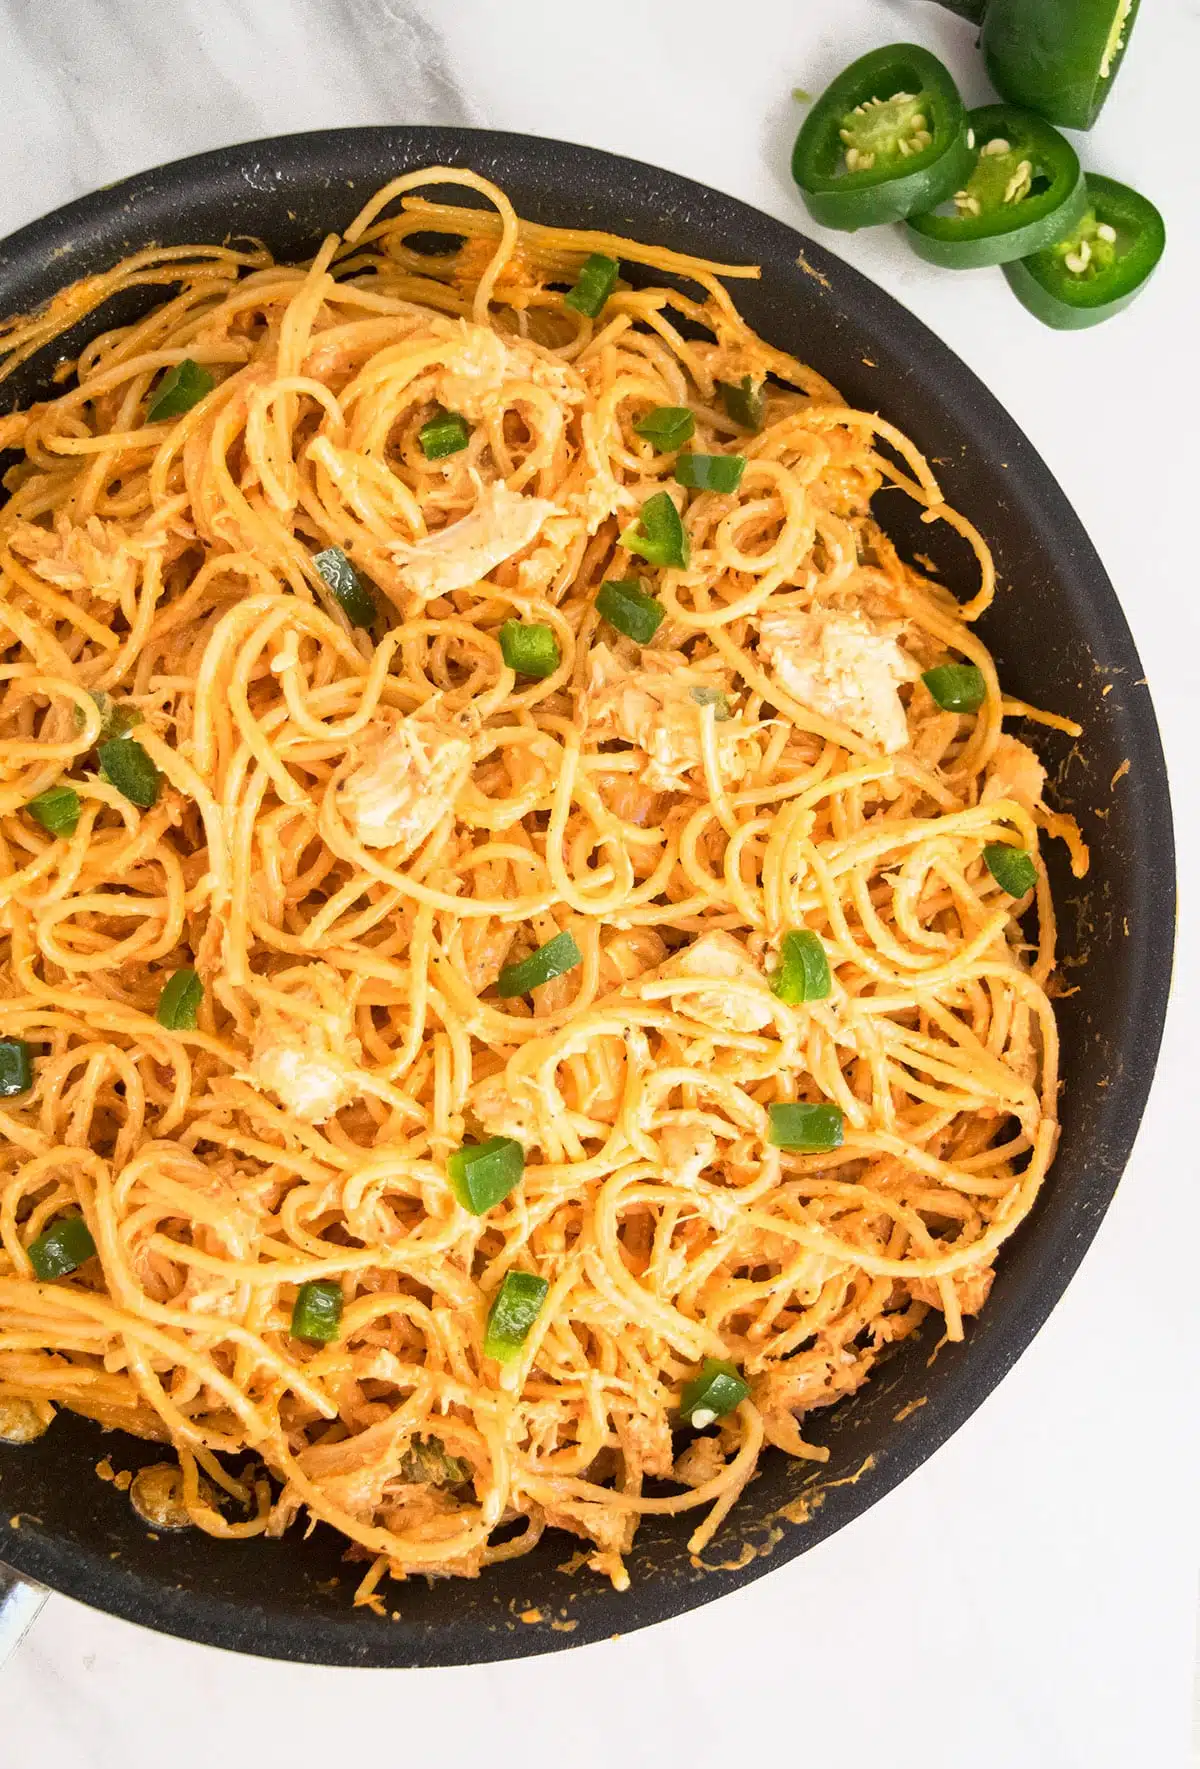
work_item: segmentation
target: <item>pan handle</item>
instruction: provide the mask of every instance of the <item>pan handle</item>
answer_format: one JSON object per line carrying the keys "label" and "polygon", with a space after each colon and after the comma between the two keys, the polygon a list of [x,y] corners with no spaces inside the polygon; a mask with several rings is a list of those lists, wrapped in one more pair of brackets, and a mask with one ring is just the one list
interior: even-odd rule
{"label": "pan handle", "polygon": [[24,1580],[0,1562],[0,1670],[17,1647],[45,1604],[50,1593],[42,1587]]}

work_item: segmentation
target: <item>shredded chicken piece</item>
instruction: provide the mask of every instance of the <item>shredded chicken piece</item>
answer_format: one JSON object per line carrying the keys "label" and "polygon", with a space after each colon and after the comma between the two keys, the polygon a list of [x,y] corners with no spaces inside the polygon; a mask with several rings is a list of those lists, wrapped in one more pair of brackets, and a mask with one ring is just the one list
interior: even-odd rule
{"label": "shredded chicken piece", "polygon": [[[198,1203],[215,1204],[220,1214],[220,1228],[214,1227],[207,1212],[191,1220],[191,1243],[196,1249],[217,1259],[237,1261],[240,1249],[251,1244],[262,1227],[262,1208],[255,1208],[255,1182],[248,1173],[238,1173],[227,1179],[204,1162],[191,1160],[173,1166],[172,1177],[179,1194],[194,1190]],[[201,1315],[239,1317],[245,1308],[244,1292],[228,1266],[220,1273],[190,1265],[183,1283],[173,1296],[173,1306]],[[148,1286],[155,1282],[156,1257],[143,1242],[130,1257],[139,1279]],[[187,1203],[180,1201],[181,1214],[187,1216]]]}
{"label": "shredded chicken piece", "polygon": [[13,552],[29,562],[35,575],[71,595],[91,595],[115,606],[134,595],[139,575],[139,549],[131,544],[131,537],[120,524],[92,516],[83,524],[74,524],[65,513],[60,513],[53,529],[24,521],[16,523],[8,541]]}
{"label": "shredded chicken piece", "polygon": [[455,341],[449,356],[449,365],[438,384],[438,399],[445,409],[459,412],[470,422],[477,422],[504,406],[515,387],[524,382],[552,394],[556,401],[571,405],[582,403],[586,391],[580,374],[565,363],[527,341],[501,338],[495,331],[464,321],[460,337]]}
{"label": "shredded chicken piece", "polygon": [[513,1138],[527,1148],[538,1145],[538,1116],[534,1104],[518,1098],[504,1072],[477,1083],[468,1094],[468,1106],[487,1136],[505,1136]]}
{"label": "shredded chicken piece", "polygon": [[456,1484],[470,1477],[470,1465],[449,1451],[442,1437],[421,1434],[406,1440],[399,1431],[393,1407],[379,1408],[373,1421],[362,1430],[347,1437],[337,1437],[306,1446],[296,1457],[306,1476],[324,1485],[328,1477],[341,1484],[341,1494],[351,1508],[369,1516],[377,1507],[384,1490],[392,1484],[438,1486]]}
{"label": "shredded chicken piece", "polygon": [[[380,1514],[388,1488],[396,1478],[396,1470],[386,1461],[370,1459],[369,1446],[356,1452],[353,1437],[349,1442],[351,1467],[320,1464],[314,1475],[320,1478],[322,1490],[330,1495],[330,1501],[362,1520],[372,1519]],[[299,1459],[306,1473],[313,1475],[308,1454],[303,1452]]]}
{"label": "shredded chicken piece", "polygon": [[[665,977],[711,977],[753,982],[759,985],[766,997],[765,977],[737,939],[724,930],[702,936],[661,966],[658,975]],[[675,1002],[676,1010],[723,1031],[750,1033],[769,1025],[774,1017],[766,998],[762,1004],[719,988],[680,995]]]}
{"label": "shredded chicken piece", "polygon": [[250,1072],[244,1078],[260,1089],[273,1093],[288,1111],[305,1123],[319,1125],[361,1094],[361,1044],[353,1032],[353,1015],[342,977],[328,965],[310,964],[298,978],[295,973],[271,981],[282,985],[297,977],[288,992],[300,1011],[291,1016],[271,1001],[258,1002]]}
{"label": "shredded chicken piece", "polygon": [[659,796],[641,780],[621,772],[602,777],[602,795],[605,803],[614,815],[624,821],[645,828],[653,827],[659,820]]}
{"label": "shredded chicken piece", "polygon": [[696,1438],[685,1448],[675,1462],[672,1474],[674,1480],[691,1488],[697,1488],[718,1477],[725,1467],[725,1458],[722,1441],[719,1435],[704,1435]]}
{"label": "shredded chicken piece", "polygon": [[531,549],[517,565],[517,585],[524,595],[534,595],[546,589],[564,566],[574,545],[586,534],[585,521],[581,515],[556,512],[544,522],[539,533],[539,544]]}
{"label": "shredded chicken piece", "polygon": [[692,665],[675,653],[642,652],[638,669],[627,667],[606,644],[597,644],[588,656],[589,680],[579,708],[589,739],[598,742],[618,737],[639,747],[647,758],[638,779],[654,791],[686,791],[690,772],[702,765],[702,723],[705,702],[713,704],[716,711],[716,749],[722,778],[733,783],[741,779],[754,759],[750,745],[762,725],[747,724],[731,710],[729,674],[713,664]]}
{"label": "shredded chicken piece", "polygon": [[[627,1541],[628,1525],[625,1516],[600,1505],[564,1494],[558,1504],[549,1501],[544,1507],[545,1527],[566,1531],[602,1545],[599,1552],[589,1555],[584,1564],[611,1577],[615,1584],[622,1568],[620,1553]],[[617,1589],[627,1588],[617,1583]]]}
{"label": "shredded chicken piece", "polygon": [[937,711],[931,716],[924,717],[913,736],[912,749],[916,760],[926,768],[935,769],[941,765],[947,752],[958,736],[962,717],[953,711]]}
{"label": "shredded chicken piece", "polygon": [[583,488],[566,492],[563,504],[583,521],[587,533],[592,536],[609,517],[620,512],[632,514],[638,505],[636,499],[615,477],[597,431],[597,422],[591,413],[584,413],[581,424],[591,470]]}
{"label": "shredded chicken piece", "polygon": [[1041,800],[1047,773],[1032,749],[1017,739],[1005,734],[999,737],[982,792],[982,801],[988,803],[1010,798],[1031,812]]}
{"label": "shredded chicken piece", "polygon": [[659,1148],[667,1174],[678,1183],[690,1184],[715,1160],[717,1153],[717,1141],[711,1130],[701,1123],[678,1118],[661,1126],[658,1139]]}
{"label": "shredded chicken piece", "polygon": [[417,543],[395,541],[390,546],[405,587],[427,600],[477,584],[499,565],[521,551],[535,539],[546,520],[558,510],[549,500],[518,494],[499,481],[483,489],[471,512]]}
{"label": "shredded chicken piece", "polygon": [[669,1417],[665,1411],[654,1415],[632,1413],[618,1428],[618,1436],[627,1466],[632,1464],[642,1473],[652,1478],[670,1479],[673,1459],[673,1444]]}
{"label": "shredded chicken piece", "polygon": [[363,846],[399,849],[393,858],[400,861],[415,852],[456,799],[469,773],[472,752],[470,740],[433,710],[422,708],[390,727],[372,726],[353,752],[356,765],[340,785],[338,802],[341,813]]}
{"label": "shredded chicken piece", "polygon": [[489,397],[495,398],[510,375],[511,352],[505,341],[491,329],[463,321],[459,338],[455,340],[449,355],[449,365],[438,381],[438,399],[446,410],[459,412],[470,422],[477,422],[484,416]]}
{"label": "shredded chicken piece", "polygon": [[753,1399],[765,1416],[773,1414],[802,1414],[811,1409],[829,1406],[858,1388],[873,1361],[870,1354],[858,1355],[849,1350],[819,1345],[807,1352],[762,1372],[752,1383]]}
{"label": "shredded chicken piece", "polygon": [[[965,1315],[976,1314],[983,1308],[994,1280],[994,1272],[991,1268],[971,1269],[953,1274],[950,1280],[961,1313]],[[942,1309],[942,1300],[938,1280],[922,1279],[909,1283],[909,1290],[913,1301],[926,1303],[935,1309]]]}
{"label": "shredded chicken piece", "polygon": [[353,1072],[330,1050],[313,1048],[312,1043],[256,1038],[253,1063],[256,1083],[263,1089],[275,1094],[286,1109],[303,1122],[315,1125],[324,1122],[357,1096],[359,1089]]}
{"label": "shredded chicken piece", "polygon": [[[504,924],[490,924],[482,919],[465,923],[461,931],[462,942],[457,961],[474,994],[479,995],[494,982],[505,960],[512,938],[511,929]],[[448,854],[447,863],[453,868],[454,858]]]}
{"label": "shredded chicken piece", "polygon": [[759,624],[759,651],[781,686],[795,699],[819,714],[846,726],[888,753],[904,748],[908,741],[906,713],[898,693],[899,684],[916,679],[919,667],[897,642],[900,623],[876,626],[861,612],[816,609],[764,615]]}
{"label": "shredded chicken piece", "polygon": [[659,933],[653,928],[638,927],[615,933],[603,946],[601,956],[601,974],[605,987],[619,987],[622,983],[632,981],[649,971],[654,970],[669,956],[669,950]]}

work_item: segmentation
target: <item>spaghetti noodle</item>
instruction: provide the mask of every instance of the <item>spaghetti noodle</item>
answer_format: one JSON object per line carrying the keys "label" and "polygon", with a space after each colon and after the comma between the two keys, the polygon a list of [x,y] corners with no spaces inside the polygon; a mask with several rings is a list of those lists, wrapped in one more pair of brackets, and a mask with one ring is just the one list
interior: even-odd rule
{"label": "spaghetti noodle", "polygon": [[[359,1600],[377,1605],[383,1575],[473,1574],[565,1528],[617,1586],[640,1517],[695,1510],[700,1554],[770,1445],[819,1463],[802,1420],[853,1391],[932,1308],[955,1340],[986,1297],[997,1251],[1031,1209],[1056,1145],[1055,916],[1039,860],[1034,945],[984,851],[1038,851],[1039,828],[1067,837],[1078,870],[1087,860],[1071,821],[1044,808],[1038,758],[1010,735],[992,658],[970,628],[995,588],[988,549],[904,436],[748,329],[725,284],[756,273],[601,234],[526,224],[483,178],[437,169],[397,178],[306,265],[277,264],[255,243],[143,251],[0,330],[5,373],[119,293],[161,289],[158,304],[86,345],[57,394],[0,420],[0,446],[19,452],[0,519],[0,1034],[32,1052],[32,1086],[0,1103],[0,1432],[28,1439],[62,1406],[173,1448],[176,1474],[140,1482],[147,1515],[229,1537],[281,1532],[301,1510],[339,1530],[368,1565]],[[896,486],[975,549],[981,586],[966,606],[900,559],[868,508],[879,487]],[[451,1177],[455,1154],[495,1139],[520,1146],[521,1181],[476,1215]],[[512,1272],[541,1303],[501,1357],[485,1354],[488,1311]],[[81,1212],[96,1252],[56,1278],[37,1268],[38,1239]],[[518,992],[496,981],[565,933],[579,962]],[[788,933],[829,977],[813,999],[785,998],[780,950]],[[979,672],[975,709],[941,706],[923,677],[950,661]],[[592,318],[571,292],[598,257],[629,270]],[[728,1373],[736,1405],[679,1408],[709,1358]],[[779,1136],[777,1106],[823,1107],[824,1147]],[[603,618],[596,597],[610,584],[658,627],[636,636]],[[500,630],[508,623],[539,630],[536,670],[510,668]],[[334,1336],[295,1333],[301,1287],[318,1285]],[[693,457],[737,457],[715,490],[664,441],[672,424]],[[413,193],[449,182],[486,203],[455,207]],[[651,514],[672,538],[674,563],[653,563]]]}

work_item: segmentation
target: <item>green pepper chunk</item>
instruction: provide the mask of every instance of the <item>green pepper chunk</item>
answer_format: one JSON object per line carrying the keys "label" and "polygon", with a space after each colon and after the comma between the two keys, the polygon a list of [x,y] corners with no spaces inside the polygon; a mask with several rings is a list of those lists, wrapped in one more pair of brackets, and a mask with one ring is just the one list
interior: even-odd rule
{"label": "green pepper chunk", "polygon": [[132,803],[142,809],[152,808],[160,795],[162,775],[143,746],[133,738],[123,737],[101,743],[97,750],[101,777]]}
{"label": "green pepper chunk", "polygon": [[954,193],[952,211],[934,210],[908,217],[908,240],[923,259],[945,268],[960,269],[984,267],[1025,257],[1060,239],[1080,222],[1087,206],[1086,188],[1078,156],[1069,142],[1041,117],[1008,105],[994,104],[972,111],[967,118],[975,163],[963,187]]}
{"label": "green pepper chunk", "polygon": [[1004,99],[1032,109],[1059,126],[1083,130],[1090,129],[1105,102],[1123,58],[1137,16],[1139,0],[988,0],[982,23],[980,45],[991,82]]}
{"label": "green pepper chunk", "polygon": [[774,1146],[791,1152],[829,1152],[841,1146],[844,1138],[844,1114],[839,1106],[823,1103],[783,1102],[770,1105],[768,1141]]}
{"label": "green pepper chunk", "polygon": [[190,410],[213,389],[216,383],[212,374],[189,358],[167,370],[159,382],[147,415],[150,422],[179,416]]}
{"label": "green pepper chunk", "polygon": [[515,673],[542,680],[555,672],[561,663],[561,652],[553,628],[545,623],[524,623],[511,619],[503,623],[498,633],[504,663]]}
{"label": "green pepper chunk", "polygon": [[593,253],[583,262],[575,287],[563,297],[565,305],[592,319],[598,316],[615,288],[619,273],[619,265],[617,261],[600,253]]}
{"label": "green pepper chunk", "polygon": [[369,629],[376,617],[376,604],[371,590],[355,569],[345,551],[338,547],[331,547],[313,555],[313,564],[352,626]]}
{"label": "green pepper chunk", "polygon": [[47,789],[28,802],[26,808],[48,833],[55,837],[69,837],[75,833],[82,805],[78,794],[71,786],[57,785]]}
{"label": "green pepper chunk", "polygon": [[638,435],[651,442],[660,453],[674,452],[694,436],[695,424],[694,415],[688,407],[655,407],[634,423],[633,428]]}
{"label": "green pepper chunk", "polygon": [[900,220],[935,207],[963,185],[972,167],[964,106],[950,74],[936,57],[916,45],[899,43],[868,52],[840,73],[809,111],[796,139],[791,171],[812,217],[825,226],[845,230]]}
{"label": "green pepper chunk", "polygon": [[294,1301],[290,1327],[291,1336],[310,1343],[325,1344],[334,1342],[339,1337],[343,1307],[342,1285],[333,1280],[312,1280],[300,1285]]}
{"label": "green pepper chunk", "polygon": [[96,1253],[95,1242],[82,1215],[60,1218],[33,1241],[26,1249],[36,1277],[42,1281],[54,1281],[71,1273]]}
{"label": "green pepper chunk", "polygon": [[511,1362],[520,1350],[542,1307],[549,1289],[549,1281],[543,1277],[523,1271],[512,1270],[507,1272],[489,1310],[485,1329],[484,1354],[503,1363]]}
{"label": "green pepper chunk", "polygon": [[156,1010],[156,1020],[168,1030],[192,1030],[196,1029],[198,1010],[204,993],[203,986],[195,969],[186,967],[176,971],[163,988]]}
{"label": "green pepper chunk", "polygon": [[827,998],[831,992],[831,973],[825,948],[819,937],[809,929],[785,932],[780,947],[780,963],[769,979],[769,986],[777,998],[791,1005],[799,1005],[810,1001]]}
{"label": "green pepper chunk", "polygon": [[434,1436],[425,1437],[418,1436],[413,1438],[397,1469],[400,1480],[408,1483],[441,1486],[462,1484],[471,1477],[470,1464],[464,1459],[448,1454],[441,1440]]}
{"label": "green pepper chunk", "polygon": [[977,711],[985,698],[986,686],[982,672],[977,666],[966,664],[950,664],[935,667],[923,673],[922,680],[936,704],[943,710],[969,714]]}
{"label": "green pepper chunk", "polygon": [[712,706],[714,710],[714,721],[719,723],[728,721],[733,717],[728,696],[725,690],[713,686],[697,685],[690,688],[690,698],[700,707]]}
{"label": "green pepper chunk", "polygon": [[649,644],[665,616],[665,611],[659,602],[645,591],[637,580],[605,580],[596,598],[596,607],[601,616],[620,632],[640,645]]}
{"label": "green pepper chunk", "polygon": [[739,488],[746,464],[745,457],[734,455],[707,455],[690,452],[680,453],[676,461],[674,477],[680,485],[692,489],[731,493]]}
{"label": "green pepper chunk", "polygon": [[1063,239],[1029,257],[1003,266],[1009,285],[1026,308],[1047,325],[1057,329],[1081,329],[1103,322],[1127,307],[1146,286],[1165,248],[1165,225],[1158,209],[1145,197],[1117,181],[1090,172],[1086,176],[1087,207],[1079,223]]}
{"label": "green pepper chunk", "polygon": [[681,1420],[697,1429],[705,1429],[719,1418],[732,1412],[748,1397],[749,1387],[736,1365],[729,1361],[707,1357],[703,1361],[698,1375],[685,1384],[682,1391],[679,1411]]}
{"label": "green pepper chunk", "polygon": [[654,566],[684,569],[689,565],[690,549],[687,535],[677,508],[669,493],[662,492],[651,495],[642,506],[637,519],[619,535],[621,545]]}
{"label": "green pepper chunk", "polygon": [[[96,691],[89,694],[101,716],[101,722],[98,743],[125,736],[131,730],[142,721],[142,715],[137,709],[113,700],[109,694],[103,691]],[[85,722],[83,709],[76,704],[74,711],[76,730],[82,730]]]}
{"label": "green pepper chunk", "polygon": [[987,844],[983,850],[983,858],[988,871],[1001,889],[1014,898],[1021,898],[1034,888],[1037,878],[1036,866],[1028,851],[1021,847],[1005,843]]}
{"label": "green pepper chunk", "polygon": [[523,960],[504,966],[499,973],[496,986],[498,995],[505,999],[523,995],[553,979],[568,972],[582,963],[582,954],[570,931],[563,931]]}
{"label": "green pepper chunk", "polygon": [[524,1167],[524,1151],[520,1143],[511,1138],[496,1136],[480,1144],[465,1144],[448,1158],[447,1169],[458,1202],[472,1214],[481,1215],[508,1196],[521,1179]]}
{"label": "green pepper chunk", "polygon": [[0,1098],[16,1097],[30,1091],[33,1084],[32,1061],[32,1049],[27,1041],[16,1038],[0,1039]]}
{"label": "green pepper chunk", "polygon": [[734,383],[718,380],[715,385],[726,413],[731,420],[742,428],[755,432],[761,430],[764,418],[765,404],[763,383],[755,383],[750,375],[744,375],[739,383]]}
{"label": "green pepper chunk", "polygon": [[442,410],[425,424],[418,433],[418,440],[425,457],[431,461],[450,456],[467,448],[470,438],[470,431],[465,419],[460,413]]}

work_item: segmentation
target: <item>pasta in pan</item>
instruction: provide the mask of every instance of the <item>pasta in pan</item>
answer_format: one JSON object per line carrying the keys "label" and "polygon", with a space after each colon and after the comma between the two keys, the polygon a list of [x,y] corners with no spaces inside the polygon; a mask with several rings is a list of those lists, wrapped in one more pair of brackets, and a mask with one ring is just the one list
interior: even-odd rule
{"label": "pasta in pan", "polygon": [[[617,1586],[640,1517],[693,1510],[699,1555],[770,1446],[819,1463],[804,1418],[853,1392],[932,1309],[953,1340],[986,1299],[998,1250],[1034,1206],[1056,1138],[1055,931],[1039,836],[1063,836],[1078,872],[1087,858],[1072,822],[1043,804],[1044,767],[1003,718],[1057,719],[1005,698],[972,623],[995,592],[990,553],[904,436],[748,328],[725,285],[755,273],[619,238],[521,222],[502,192],[470,172],[433,169],[396,179],[305,265],[278,264],[255,242],[142,251],[0,330],[6,373],[124,290],[162,292],[64,366],[60,392],[0,420],[0,446],[16,452],[0,517],[0,936],[0,1434],[30,1438],[63,1406],[169,1447],[179,1466],[139,1485],[146,1515],[228,1537],[280,1533],[301,1511],[338,1529],[365,1566],[359,1600],[377,1605],[384,1575],[472,1574],[562,1528]],[[975,549],[980,589],[965,606],[899,556],[870,511],[881,487],[896,487]],[[479,208],[415,194],[442,183],[477,192]]]}

